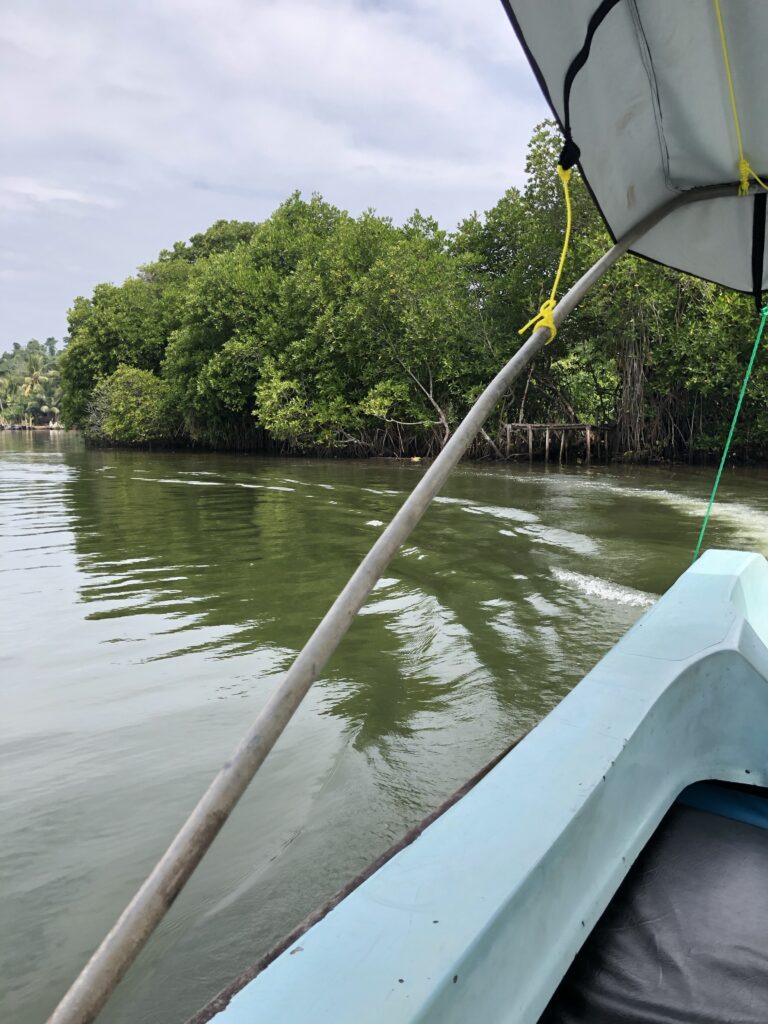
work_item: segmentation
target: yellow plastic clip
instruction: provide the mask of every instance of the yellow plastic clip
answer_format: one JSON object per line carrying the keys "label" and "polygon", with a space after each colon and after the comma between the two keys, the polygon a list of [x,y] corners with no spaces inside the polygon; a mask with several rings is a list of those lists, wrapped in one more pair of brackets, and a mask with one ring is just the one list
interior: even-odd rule
{"label": "yellow plastic clip", "polygon": [[542,304],[537,314],[524,326],[517,332],[522,335],[530,328],[537,329],[541,327],[545,327],[551,332],[546,344],[551,343],[556,336],[557,330],[553,316],[556,303],[556,296],[560,283],[569,247],[572,225],[572,208],[570,192],[571,168],[565,169],[558,165],[557,172],[562,184],[566,208],[566,226],[563,245],[557,270],[549,298]]}

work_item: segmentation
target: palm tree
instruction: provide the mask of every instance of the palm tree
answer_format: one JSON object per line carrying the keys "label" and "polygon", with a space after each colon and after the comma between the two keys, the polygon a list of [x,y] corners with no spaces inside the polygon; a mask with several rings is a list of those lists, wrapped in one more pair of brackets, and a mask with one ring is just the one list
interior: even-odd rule
{"label": "palm tree", "polygon": [[57,368],[59,354],[56,350],[56,341],[51,338],[43,344],[33,338],[23,347],[18,343],[14,344],[13,351],[0,354],[0,425],[17,424],[30,427],[34,424],[56,424],[61,403],[61,389],[60,374]]}
{"label": "palm tree", "polygon": [[18,381],[11,378],[7,387],[4,414],[10,422],[19,421],[26,422],[27,418],[26,413],[26,402],[23,395],[23,390]]}
{"label": "palm tree", "polygon": [[27,355],[27,367],[28,375],[24,378],[23,394],[28,397],[35,394],[47,379],[43,372],[45,363],[43,354],[39,352],[32,352]]}
{"label": "palm tree", "polygon": [[59,373],[55,372],[50,375],[50,378],[41,384],[36,396],[40,404],[38,407],[39,413],[48,417],[47,426],[52,427],[57,425],[58,417],[60,411],[61,389],[57,382],[53,379],[55,374],[57,378]]}
{"label": "palm tree", "polygon": [[0,374],[0,423],[4,424],[8,422],[6,416],[6,405],[11,387],[11,379],[10,374]]}

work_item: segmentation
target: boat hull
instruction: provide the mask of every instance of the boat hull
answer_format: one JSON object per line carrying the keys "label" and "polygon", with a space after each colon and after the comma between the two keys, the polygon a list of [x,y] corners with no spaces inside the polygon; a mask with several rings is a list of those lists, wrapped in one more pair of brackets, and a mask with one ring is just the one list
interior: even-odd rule
{"label": "boat hull", "polygon": [[760,554],[710,550],[698,561],[540,724],[462,798],[323,917],[234,996],[215,1018],[216,1024],[253,1024],[264,1021],[352,1024],[452,1024],[537,1021],[577,953],[678,794],[695,782],[713,779],[768,787],[768,564]]}

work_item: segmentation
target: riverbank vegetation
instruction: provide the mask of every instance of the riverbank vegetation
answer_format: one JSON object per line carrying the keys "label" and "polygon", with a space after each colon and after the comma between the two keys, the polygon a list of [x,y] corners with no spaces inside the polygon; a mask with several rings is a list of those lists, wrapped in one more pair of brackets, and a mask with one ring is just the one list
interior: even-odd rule
{"label": "riverbank vegetation", "polygon": [[[95,442],[133,444],[196,444],[213,447],[363,455],[432,455],[439,451],[482,388],[521,343],[517,332],[547,295],[561,248],[565,212],[555,168],[560,141],[551,124],[538,127],[530,142],[524,188],[510,188],[487,214],[470,216],[451,233],[430,217],[418,211],[400,227],[369,210],[355,218],[320,198],[292,195],[263,223],[219,222],[186,243],[177,243],[121,285],[99,284],[90,298],[78,297],[69,313],[70,340],[62,358],[63,416]],[[751,345],[755,315],[751,300],[631,256],[620,262],[571,317],[524,378],[504,396],[475,447],[474,454],[503,455],[508,424],[580,422],[611,425],[614,451],[627,457],[672,458],[714,454],[721,447]],[[573,178],[574,234],[565,280],[574,281],[610,243],[582,181]],[[768,367],[757,368],[735,445],[742,458],[768,454]]]}
{"label": "riverbank vegetation", "polygon": [[62,391],[56,338],[48,338],[45,343],[32,339],[24,346],[16,342],[11,352],[0,354],[0,427],[18,427],[29,428],[37,426],[58,427]]}

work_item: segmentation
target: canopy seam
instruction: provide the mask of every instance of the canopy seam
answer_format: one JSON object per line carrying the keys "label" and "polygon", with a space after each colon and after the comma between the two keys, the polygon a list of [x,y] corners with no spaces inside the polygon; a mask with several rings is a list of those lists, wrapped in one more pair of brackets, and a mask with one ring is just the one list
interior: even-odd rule
{"label": "canopy seam", "polygon": [[648,78],[652,109],[657,131],[661,165],[663,169],[664,181],[668,191],[673,194],[679,193],[682,189],[674,185],[671,178],[669,149],[664,128],[664,121],[661,103],[661,93],[651,50],[638,8],[636,0],[629,0],[629,6],[637,38],[638,48],[643,66]]}

